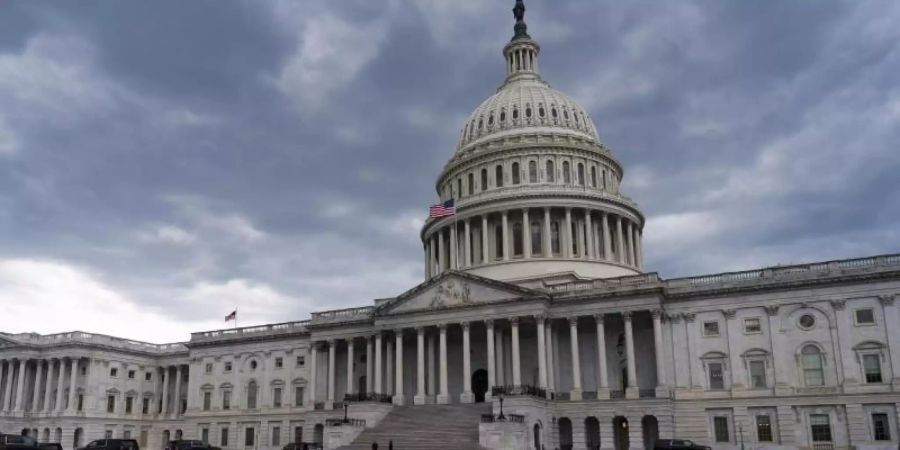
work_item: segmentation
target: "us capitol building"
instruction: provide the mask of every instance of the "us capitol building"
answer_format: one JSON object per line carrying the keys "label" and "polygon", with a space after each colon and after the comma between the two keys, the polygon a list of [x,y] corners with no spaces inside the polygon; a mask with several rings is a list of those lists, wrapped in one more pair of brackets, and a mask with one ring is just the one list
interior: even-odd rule
{"label": "us capitol building", "polygon": [[[276,450],[290,442],[322,443],[325,448],[368,448],[376,436],[384,449],[389,435],[399,448],[428,448],[428,435],[441,439],[445,448],[546,449],[642,448],[657,437],[686,439],[718,449],[757,448],[897,448],[900,390],[900,254],[669,279],[645,270],[641,247],[645,218],[636,203],[619,191],[624,168],[600,138],[589,114],[568,96],[552,88],[539,74],[540,45],[527,34],[522,0],[516,1],[514,37],[503,49],[506,76],[496,93],[481,103],[463,125],[457,148],[435,182],[440,201],[456,200],[456,216],[427,220],[422,230],[425,282],[399,295],[356,308],[313,313],[308,320],[193,333],[187,342],[160,345],[77,331],[51,335],[0,333],[0,432],[28,434],[72,449],[103,437],[137,438],[144,449],[159,449],[171,438],[201,439],[228,450]],[[408,434],[420,444],[399,445]]]}

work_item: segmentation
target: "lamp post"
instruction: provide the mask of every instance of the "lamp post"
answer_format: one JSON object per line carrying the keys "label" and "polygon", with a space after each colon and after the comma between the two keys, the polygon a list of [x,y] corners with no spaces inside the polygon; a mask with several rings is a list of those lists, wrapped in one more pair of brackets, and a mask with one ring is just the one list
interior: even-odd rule
{"label": "lamp post", "polygon": [[743,432],[742,427],[742,423],[739,423],[739,434],[741,450],[743,450],[745,449],[744,445]]}
{"label": "lamp post", "polygon": [[346,401],[344,401],[342,407],[343,405],[344,414],[343,423],[347,423],[349,422],[348,417],[348,411],[349,403]]}
{"label": "lamp post", "polygon": [[505,420],[505,417],[503,411],[503,403],[504,399],[503,394],[499,395],[500,410],[499,414],[497,418],[500,421]]}

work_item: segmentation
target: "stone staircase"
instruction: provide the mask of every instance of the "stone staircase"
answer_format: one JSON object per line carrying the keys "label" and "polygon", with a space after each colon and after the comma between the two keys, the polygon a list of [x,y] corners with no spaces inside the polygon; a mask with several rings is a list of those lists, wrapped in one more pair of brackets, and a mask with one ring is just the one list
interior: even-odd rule
{"label": "stone staircase", "polygon": [[393,441],[393,450],[445,450],[449,449],[468,450],[480,450],[479,442],[479,426],[481,415],[491,413],[491,404],[460,404],[456,405],[436,405],[404,406],[395,408],[375,427],[364,430],[351,445],[340,447],[340,450],[372,450],[372,442],[377,442],[379,450],[387,450],[389,441]]}

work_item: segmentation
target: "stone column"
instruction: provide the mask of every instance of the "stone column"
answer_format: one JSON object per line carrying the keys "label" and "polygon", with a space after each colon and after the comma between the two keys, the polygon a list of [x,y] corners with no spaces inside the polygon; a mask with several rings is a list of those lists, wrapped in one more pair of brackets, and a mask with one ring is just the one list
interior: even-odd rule
{"label": "stone column", "polygon": [[328,341],[328,363],[327,388],[326,409],[332,409],[334,403],[336,375],[335,371],[336,355],[336,341],[332,339]]}
{"label": "stone column", "polygon": [[632,325],[632,311],[625,311],[623,316],[625,327],[625,335],[627,359],[627,368],[628,384],[626,390],[626,398],[633,399],[639,398],[639,392],[636,373],[636,366]]}
{"label": "stone column", "polygon": [[900,321],[898,321],[897,310],[895,303],[895,294],[879,296],[879,300],[882,306],[882,311],[885,322],[886,333],[887,333],[888,350],[890,358],[892,378],[891,383],[895,386],[895,391],[900,384],[900,348],[896,345],[900,340],[897,335],[900,330]]}
{"label": "stone column", "polygon": [[481,264],[486,264],[489,260],[489,242],[488,238],[489,234],[488,225],[488,215],[482,215],[482,229],[481,227],[482,237],[481,243],[482,245]]}
{"label": "stone column", "polygon": [[503,346],[503,332],[500,328],[495,328],[495,340],[496,350],[495,354],[496,362],[496,383],[499,385],[504,386],[508,384],[506,378],[504,361],[505,361]]}
{"label": "stone column", "polygon": [[565,238],[564,249],[562,249],[561,253],[564,257],[569,258],[573,258],[573,240],[572,225],[571,208],[565,208],[565,230],[562,234]]}
{"label": "stone column", "polygon": [[608,383],[608,373],[606,353],[605,331],[604,314],[600,313],[594,315],[596,324],[597,342],[597,353],[598,399],[606,399],[610,398]]}
{"label": "stone column", "polygon": [[431,278],[437,274],[436,265],[436,254],[435,241],[432,236],[429,240],[429,274]]}
{"label": "stone column", "polygon": [[460,403],[474,403],[474,396],[471,387],[471,373],[470,350],[470,323],[464,320],[461,324],[463,335],[463,391],[460,396]]}
{"label": "stone column", "polygon": [[[310,345],[310,380],[309,399],[314,409],[317,401],[317,380],[318,370],[317,366],[318,354],[317,342],[312,342]],[[237,366],[233,370],[237,371]]]}
{"label": "stone column", "polygon": [[440,377],[440,392],[435,403],[442,404],[449,404],[448,383],[448,372],[447,349],[447,324],[439,324],[439,361],[440,369],[439,373]]}
{"label": "stone column", "polygon": [[[169,381],[168,372],[168,367],[166,366],[161,367],[160,382],[162,388],[161,397],[161,403],[159,413],[160,415],[164,415],[167,413],[168,399],[168,385]],[[62,372],[63,364],[60,360],[60,372]],[[237,366],[234,367],[234,372],[237,373]]]}
{"label": "stone column", "polygon": [[367,344],[366,367],[366,394],[373,393],[374,381],[374,362],[375,358],[374,353],[374,337],[370,335],[371,336],[367,336]]}
{"label": "stone column", "polygon": [[519,330],[519,317],[510,317],[511,329],[512,362],[513,386],[521,386],[521,364],[520,353]]}
{"label": "stone column", "polygon": [[580,365],[580,350],[578,338],[578,317],[569,317],[570,333],[570,338],[572,361],[573,389],[570,393],[570,400],[582,400],[581,370]]}
{"label": "stone column", "polygon": [[414,397],[414,405],[421,405],[425,404],[426,395],[425,386],[425,344],[424,327],[416,327],[417,337],[417,391]]}
{"label": "stone column", "polygon": [[548,389],[548,396],[550,395],[550,391],[555,391],[556,387],[555,361],[554,356],[553,347],[552,319],[548,319],[545,329],[546,366],[547,367]]}
{"label": "stone column", "polygon": [[176,416],[180,414],[181,394],[181,388],[183,376],[183,367],[179,364],[176,369],[175,389],[173,402],[174,404],[173,408],[173,412]]}
{"label": "stone column", "polygon": [[603,212],[601,217],[602,223],[603,250],[603,259],[608,260],[612,260],[611,240],[607,213]]}
{"label": "stone column", "polygon": [[502,215],[502,238],[503,260],[505,261],[510,259],[509,231],[508,226],[508,212],[503,210]]}
{"label": "stone column", "polygon": [[664,398],[668,396],[668,391],[664,373],[663,343],[662,318],[663,313],[661,309],[655,309],[651,311],[653,321],[654,337],[654,347],[657,383],[656,389],[658,398]]}
{"label": "stone column", "polygon": [[426,337],[427,353],[427,395],[436,395],[437,386],[436,385],[436,373],[437,369],[436,347],[434,333],[428,333]]}
{"label": "stone column", "polygon": [[394,359],[393,361],[394,352],[393,345],[394,343],[388,336],[385,343],[385,354],[386,354],[384,363],[385,369],[385,377],[383,383],[383,393],[389,395],[393,396],[394,393],[392,384],[394,380]]}
{"label": "stone column", "polygon": [[544,208],[544,215],[543,238],[543,243],[542,256],[546,258],[548,257],[552,257],[552,244],[551,225],[551,221],[550,208]]}
{"label": "stone column", "polygon": [[633,237],[633,232],[632,223],[629,219],[626,223],[627,228],[626,235],[628,241],[627,252],[630,265],[636,266],[635,257]]}
{"label": "stone column", "polygon": [[531,230],[529,218],[529,213],[528,208],[522,209],[523,219],[523,257],[527,259],[531,258],[532,254]]}
{"label": "stone column", "polygon": [[438,230],[438,259],[439,273],[443,273],[446,269],[445,256],[445,249],[444,242],[443,229]]}
{"label": "stone column", "polygon": [[622,223],[622,217],[617,215],[616,220],[616,234],[617,261],[621,263],[626,263],[626,257],[624,251],[624,245],[622,231],[623,230]]}
{"label": "stone column", "polygon": [[585,219],[586,241],[585,249],[586,251],[586,257],[589,259],[595,259],[594,250],[594,239],[593,228],[590,209],[585,209]]}
{"label": "stone column", "polygon": [[50,412],[51,398],[52,397],[53,375],[54,359],[49,359],[51,360],[47,360],[47,370],[45,388],[43,402],[42,406],[40,410],[43,412]]}
{"label": "stone column", "polygon": [[346,393],[351,395],[355,393],[354,382],[354,338],[346,338],[347,346],[347,359],[346,382]]}
{"label": "stone column", "polygon": [[633,232],[633,239],[635,251],[635,266],[640,269],[643,269],[643,263],[641,241],[641,233],[638,227],[635,225]]}
{"label": "stone column", "polygon": [[464,244],[464,255],[465,253],[464,267],[471,267],[473,263],[472,260],[471,232],[470,219],[465,219],[464,228],[465,235]]}
{"label": "stone column", "polygon": [[538,373],[539,383],[539,387],[543,389],[547,388],[546,356],[545,337],[545,316],[541,315],[535,316],[537,327],[537,331],[536,335],[537,345]]}
{"label": "stone column", "polygon": [[395,386],[393,400],[394,405],[402,405],[405,403],[404,390],[403,367],[404,354],[403,347],[403,329],[402,328],[395,330],[395,375]]}
{"label": "stone column", "polygon": [[76,396],[76,385],[78,373],[78,358],[74,358],[70,360],[70,364],[71,368],[69,396],[68,409],[69,411],[74,413],[77,410],[75,402]]}
{"label": "stone column", "polygon": [[[9,359],[4,361],[7,369],[6,373],[7,373],[5,381],[4,389],[3,402],[0,406],[0,410],[6,411],[10,411],[12,407],[11,399],[12,393],[13,376],[14,370],[13,360]],[[2,366],[0,366],[0,377],[2,377]]]}
{"label": "stone column", "polygon": [[64,403],[63,398],[64,392],[65,370],[65,363],[62,357],[59,361],[59,371],[57,381],[57,388],[56,403],[54,406],[55,411],[59,412],[63,412],[63,407]]}
{"label": "stone column", "polygon": [[489,319],[485,321],[486,329],[486,340],[488,383],[488,389],[486,395],[486,401],[490,401],[492,397],[492,390],[496,383],[496,374],[495,372],[496,368],[494,334],[494,321]]}
{"label": "stone column", "polygon": [[379,331],[375,336],[375,345],[374,350],[375,354],[374,369],[374,391],[377,395],[383,393],[382,375],[383,371],[382,360],[382,335]]}
{"label": "stone column", "polygon": [[23,398],[24,394],[24,386],[26,366],[27,361],[20,358],[18,366],[18,373],[16,381],[15,408],[12,408],[16,411],[24,411],[25,406],[25,402]]}
{"label": "stone column", "polygon": [[458,269],[458,248],[457,227],[454,221],[450,226],[450,245],[449,252],[450,264],[450,268],[454,270]]}
{"label": "stone column", "polygon": [[32,412],[36,412],[40,411],[40,405],[39,407],[40,397],[40,389],[41,379],[43,375],[43,360],[36,360],[36,368],[32,402],[31,409]]}

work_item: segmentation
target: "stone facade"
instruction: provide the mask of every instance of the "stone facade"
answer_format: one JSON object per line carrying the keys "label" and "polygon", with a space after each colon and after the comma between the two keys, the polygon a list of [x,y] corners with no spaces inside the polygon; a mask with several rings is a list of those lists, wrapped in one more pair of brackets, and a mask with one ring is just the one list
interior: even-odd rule
{"label": "stone facade", "polygon": [[[656,437],[688,439],[717,448],[896,448],[900,384],[900,254],[673,279],[644,271],[641,245],[644,219],[636,204],[618,190],[623,171],[582,107],[544,82],[537,73],[540,46],[527,35],[522,2],[517,2],[515,37],[503,50],[508,74],[498,92],[476,109],[464,126],[457,150],[435,184],[441,201],[456,200],[456,216],[428,219],[421,234],[425,259],[425,282],[404,293],[363,307],[313,313],[309,320],[193,333],[189,342],[159,345],[82,332],[52,335],[0,334],[0,431],[32,434],[42,441],[59,441],[68,450],[105,436],[136,438],[144,448],[160,449],[165,441],[181,437],[205,440],[224,449],[277,449],[289,442],[323,442],[328,449],[350,441],[365,427],[373,427],[398,404],[426,408],[433,404],[489,402],[495,413],[481,424],[481,443],[490,448],[642,448]],[[339,424],[344,404],[353,425]]]}

